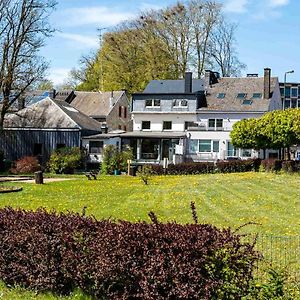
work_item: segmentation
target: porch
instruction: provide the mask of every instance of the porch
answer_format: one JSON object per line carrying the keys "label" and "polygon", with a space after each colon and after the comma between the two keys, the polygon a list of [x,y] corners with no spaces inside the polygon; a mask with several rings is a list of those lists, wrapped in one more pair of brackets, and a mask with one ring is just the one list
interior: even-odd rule
{"label": "porch", "polygon": [[186,138],[186,134],[181,132],[180,133],[170,132],[129,132],[121,135],[122,142],[122,146],[129,145],[133,150],[134,159],[133,163],[144,164],[148,163],[151,164],[162,164],[164,159],[167,158],[169,163],[177,164],[178,163],[183,162],[185,151]]}

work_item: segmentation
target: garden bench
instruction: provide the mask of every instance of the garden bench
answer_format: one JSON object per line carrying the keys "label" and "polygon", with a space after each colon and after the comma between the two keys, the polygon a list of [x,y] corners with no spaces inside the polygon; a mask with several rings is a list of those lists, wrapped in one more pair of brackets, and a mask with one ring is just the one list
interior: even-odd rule
{"label": "garden bench", "polygon": [[91,172],[86,172],[85,175],[88,179],[89,180],[91,180],[93,178],[95,180],[97,180],[97,176],[98,172],[96,171],[89,171]]}

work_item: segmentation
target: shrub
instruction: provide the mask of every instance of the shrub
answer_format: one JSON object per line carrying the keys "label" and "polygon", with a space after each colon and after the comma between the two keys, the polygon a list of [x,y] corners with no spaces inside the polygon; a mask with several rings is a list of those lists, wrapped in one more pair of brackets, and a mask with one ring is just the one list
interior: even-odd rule
{"label": "shrub", "polygon": [[68,147],[64,147],[66,148],[61,148],[56,150],[51,154],[50,159],[48,165],[51,173],[61,174],[63,173],[67,174],[74,173],[74,169],[77,168],[81,167],[83,163],[83,154],[81,150],[77,147],[70,148]]}
{"label": "shrub", "polygon": [[279,172],[281,170],[282,166],[282,162],[281,160],[273,159],[266,159],[261,161],[262,170],[266,172]]}
{"label": "shrub", "polygon": [[152,167],[148,165],[144,165],[138,170],[137,175],[142,181],[145,185],[147,185],[151,176],[152,176]]}
{"label": "shrub", "polygon": [[[169,165],[167,171],[166,169],[166,174],[173,175],[192,175],[212,173],[224,173],[239,172],[258,171],[260,164],[260,159],[250,159],[248,160],[224,161],[218,161],[216,164],[212,162],[200,162],[182,163],[174,165],[172,164]],[[164,175],[164,168],[160,165],[153,165],[152,168],[153,174],[160,175]]]}
{"label": "shrub", "polygon": [[10,169],[10,172],[14,174],[31,174],[42,169],[37,158],[32,156],[26,156],[16,161],[13,168]]}
{"label": "shrub", "polygon": [[125,149],[124,150],[120,152],[117,148],[112,145],[107,145],[104,149],[103,153],[103,157],[101,167],[101,173],[104,174],[112,175],[114,172],[114,170],[126,171],[127,169],[127,160],[131,160],[133,157],[132,151],[130,147]]}
{"label": "shrub", "polygon": [[154,224],[122,222],[115,223],[108,220],[97,221],[93,218],[71,213],[61,214],[39,210],[35,212],[6,208],[0,210],[0,279],[12,286],[16,285],[40,291],[49,291],[62,294],[68,294],[77,287],[97,299],[229,299],[238,299],[247,294],[255,262],[258,256],[252,245],[242,242],[240,236],[227,229],[221,230],[211,225],[199,224],[180,225],[173,222],[164,224],[159,223],[155,215],[150,213]]}

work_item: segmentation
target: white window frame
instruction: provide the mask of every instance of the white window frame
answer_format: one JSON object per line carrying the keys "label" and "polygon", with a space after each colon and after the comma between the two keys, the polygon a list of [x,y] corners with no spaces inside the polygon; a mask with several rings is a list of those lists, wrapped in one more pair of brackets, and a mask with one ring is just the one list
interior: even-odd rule
{"label": "white window frame", "polygon": [[[161,101],[160,99],[146,99],[145,102],[145,107],[148,108],[159,108],[161,105]],[[151,100],[151,106],[149,105],[147,105],[147,101],[150,101]],[[154,105],[155,103],[155,101],[159,101],[159,105]]]}

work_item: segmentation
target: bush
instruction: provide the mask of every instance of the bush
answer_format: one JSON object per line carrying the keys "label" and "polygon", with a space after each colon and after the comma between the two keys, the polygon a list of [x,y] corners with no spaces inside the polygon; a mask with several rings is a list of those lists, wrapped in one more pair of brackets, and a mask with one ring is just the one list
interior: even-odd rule
{"label": "bush", "polygon": [[133,157],[132,151],[130,147],[125,149],[124,150],[120,152],[117,148],[112,145],[107,145],[104,149],[103,153],[103,157],[101,167],[101,173],[103,174],[112,175],[114,172],[114,170],[125,171],[127,171],[127,160],[131,160]]}
{"label": "bush", "polygon": [[31,174],[42,169],[37,158],[32,156],[26,156],[22,158],[15,162],[14,167],[10,169],[10,172],[14,174]]}
{"label": "bush", "polygon": [[261,167],[263,171],[268,172],[279,172],[281,170],[282,166],[282,160],[272,159],[266,159],[261,161]]}
{"label": "bush", "polygon": [[138,170],[137,175],[142,181],[145,185],[147,185],[151,176],[152,176],[152,167],[148,165],[144,165]]}
{"label": "bush", "polygon": [[56,150],[51,154],[50,159],[48,165],[50,172],[58,174],[70,174],[74,173],[74,169],[81,167],[83,163],[83,156],[84,158],[82,151],[77,147],[70,148],[66,147],[65,148],[61,148]]}
{"label": "bush", "polygon": [[[258,171],[260,164],[260,159],[250,159],[248,160],[224,161],[218,161],[216,164],[212,162],[200,162],[182,163],[174,165],[172,164],[169,165],[167,171],[166,169],[166,174],[173,175],[192,175],[212,173],[224,173],[239,172]],[[160,175],[165,174],[163,167],[160,165],[153,165],[152,170],[153,174]]]}
{"label": "bush", "polygon": [[143,222],[136,223],[122,222],[115,223],[108,220],[97,221],[93,218],[70,213],[60,214],[39,209],[35,212],[6,208],[0,210],[0,279],[9,285],[63,294],[68,294],[77,287],[97,299],[221,299],[238,299],[247,294],[255,263],[258,257],[252,245],[242,242],[239,235],[233,233],[228,229],[221,230],[209,225],[188,224],[180,225],[173,222],[164,224],[158,222],[154,213],[149,214],[154,223],[150,224]]}

